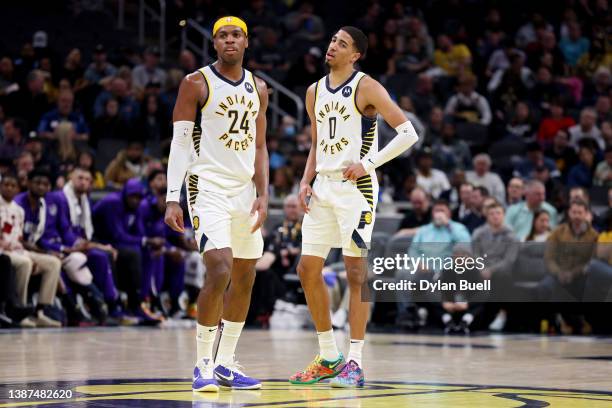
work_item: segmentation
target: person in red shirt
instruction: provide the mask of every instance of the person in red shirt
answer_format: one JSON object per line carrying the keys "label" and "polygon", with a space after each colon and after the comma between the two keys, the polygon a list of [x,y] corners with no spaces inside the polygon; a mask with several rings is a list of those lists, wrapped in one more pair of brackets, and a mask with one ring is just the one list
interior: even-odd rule
{"label": "person in red shirt", "polygon": [[558,101],[553,101],[550,105],[550,116],[542,120],[538,132],[537,138],[541,145],[545,148],[552,144],[555,136],[560,129],[565,130],[574,125],[575,123],[573,118],[564,115],[564,106]]}

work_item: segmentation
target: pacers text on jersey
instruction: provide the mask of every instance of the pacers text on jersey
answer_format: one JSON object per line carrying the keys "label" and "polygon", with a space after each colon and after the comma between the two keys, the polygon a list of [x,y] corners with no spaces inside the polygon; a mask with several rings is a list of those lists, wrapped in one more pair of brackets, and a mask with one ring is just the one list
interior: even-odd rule
{"label": "pacers text on jersey", "polygon": [[[214,113],[220,116],[227,117],[230,121],[230,125],[228,130],[217,138],[223,142],[226,148],[237,151],[244,151],[248,149],[250,145],[254,142],[254,138],[253,134],[254,130],[251,125],[251,119],[257,116],[258,111],[252,109],[255,105],[253,101],[246,98],[242,95],[235,94],[234,96],[227,96],[224,101],[219,103]],[[241,134],[245,136],[240,137]]]}
{"label": "pacers text on jersey", "polygon": [[343,121],[347,121],[350,117],[350,113],[346,113],[348,109],[343,105],[336,101],[337,102],[325,103],[318,112],[317,122],[320,123],[324,122],[330,113],[335,113],[329,116],[328,120],[329,124],[329,142],[324,139],[321,140],[320,146],[322,147],[321,151],[326,154],[334,154],[343,150],[343,148],[349,144],[349,140],[342,136],[339,141],[335,142],[330,141],[335,138],[336,128],[336,122],[338,119],[338,114]]}

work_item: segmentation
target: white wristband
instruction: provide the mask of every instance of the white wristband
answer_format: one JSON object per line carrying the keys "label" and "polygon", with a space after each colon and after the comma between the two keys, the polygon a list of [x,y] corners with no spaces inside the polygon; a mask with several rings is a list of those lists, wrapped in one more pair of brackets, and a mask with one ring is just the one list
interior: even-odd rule
{"label": "white wristband", "polygon": [[395,128],[397,135],[381,150],[371,155],[373,156],[362,159],[361,163],[368,174],[370,173],[378,167],[398,156],[413,145],[418,141],[418,136],[411,122],[407,121]]}
{"label": "white wristband", "polygon": [[186,172],[189,164],[189,158],[191,138],[195,124],[191,121],[176,121],[173,125],[173,135],[168,162],[167,181],[167,191],[166,202],[170,201],[179,202],[181,189],[184,181]]}

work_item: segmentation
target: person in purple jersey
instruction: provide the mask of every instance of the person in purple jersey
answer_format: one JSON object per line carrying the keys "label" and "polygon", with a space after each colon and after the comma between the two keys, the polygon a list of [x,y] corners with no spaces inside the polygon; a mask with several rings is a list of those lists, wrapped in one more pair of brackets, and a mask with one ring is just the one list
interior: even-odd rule
{"label": "person in purple jersey", "polygon": [[[70,229],[69,222],[61,216],[56,197],[49,192],[51,186],[49,177],[45,172],[35,169],[29,174],[28,191],[15,196],[15,202],[24,209],[24,246],[26,250],[33,252],[41,252],[53,255],[61,260],[64,281],[69,282],[69,288],[82,295],[93,316],[101,322],[105,321],[107,317],[107,310],[101,293],[94,283],[91,271],[87,265],[87,255],[68,244],[70,239]],[[73,307],[68,307],[69,320],[80,320]],[[72,306],[74,302],[70,302]]]}
{"label": "person in purple jersey", "polygon": [[102,244],[92,241],[93,235],[93,226],[90,202],[87,194],[92,182],[92,175],[88,169],[76,168],[69,174],[69,181],[62,190],[50,193],[48,198],[50,211],[56,211],[58,221],[55,225],[65,228],[63,232],[63,244],[68,246],[67,250],[81,252],[87,255],[87,265],[91,270],[96,286],[101,289],[109,309],[110,315],[114,317],[121,317],[121,308],[119,302],[119,295],[114,281],[111,260],[117,258],[117,251],[109,244]]}
{"label": "person in purple jersey", "polygon": [[[183,250],[190,250],[182,234],[174,231],[164,223],[164,217],[166,206],[165,200],[167,186],[166,173],[162,170],[153,170],[148,177],[149,193],[142,201],[138,210],[138,220],[141,224],[140,229],[148,236],[156,236],[163,237],[166,241],[165,245],[158,250],[149,250],[145,252],[143,268],[145,275],[150,274],[151,279],[142,279],[142,295],[146,298],[159,297],[165,284],[168,290],[172,304],[168,313],[172,315],[179,310],[178,299],[184,287],[185,263]],[[167,282],[163,281],[166,276],[168,278]]]}
{"label": "person in purple jersey", "polygon": [[127,181],[121,191],[111,193],[95,204],[93,210],[93,224],[96,237],[103,243],[113,245],[119,252],[117,261],[119,273],[118,278],[119,287],[127,287],[130,308],[147,321],[159,321],[159,317],[151,312],[142,291],[142,279],[150,279],[150,271],[143,271],[142,263],[147,250],[159,250],[165,245],[165,239],[158,236],[146,236],[138,219],[138,209],[146,191],[138,178],[132,178]]}
{"label": "person in purple jersey", "polygon": [[[13,312],[13,316],[20,327],[57,327],[61,326],[60,318],[55,317],[50,309],[56,294],[61,270],[61,261],[56,257],[36,251],[31,251],[35,246],[28,242],[24,242],[25,216],[25,211],[23,207],[27,201],[22,200],[21,205],[13,200],[19,188],[16,176],[11,174],[4,174],[0,186],[0,251],[9,257],[8,274],[9,279],[11,266],[14,270],[14,285],[5,281],[0,286],[9,284],[8,293],[8,298],[13,298],[11,303],[18,308],[22,308],[23,314]],[[29,207],[28,216],[30,220],[34,217],[44,218],[40,213],[45,211],[44,206],[39,209],[42,197],[48,189],[49,181],[47,176],[37,177],[35,172],[31,172],[29,184],[29,189],[33,192],[29,197]],[[28,286],[33,273],[41,277],[38,294],[37,307],[35,319],[28,318]],[[1,267],[0,272],[7,271]],[[10,291],[16,292],[11,296]],[[34,234],[28,234],[28,238]]]}

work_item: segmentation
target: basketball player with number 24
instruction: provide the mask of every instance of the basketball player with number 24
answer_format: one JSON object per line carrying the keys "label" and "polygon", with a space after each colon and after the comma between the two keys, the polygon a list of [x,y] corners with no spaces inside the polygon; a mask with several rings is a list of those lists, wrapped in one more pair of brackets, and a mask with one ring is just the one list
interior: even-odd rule
{"label": "basketball player with number 24", "polygon": [[[183,212],[179,204],[180,190],[187,174],[188,207],[196,237],[207,268],[205,283],[198,296],[197,357],[192,386],[194,391],[217,392],[220,386],[232,389],[259,389],[262,385],[259,381],[244,374],[233,355],[246,318],[255,276],[255,262],[263,253],[263,240],[260,228],[266,219],[268,200],[268,172],[269,162],[265,138],[268,97],[266,83],[242,67],[245,50],[248,46],[248,30],[244,20],[229,16],[218,19],[213,28],[213,42],[218,58],[216,62],[186,76],[181,84],[173,115],[173,136],[168,165],[168,183],[166,223],[176,231],[183,232]],[[217,333],[218,321],[223,316],[217,354],[213,359],[213,346]]]}
{"label": "basketball player with number 24", "polygon": [[[306,96],[306,107],[312,126],[312,143],[303,177],[300,184],[299,198],[305,213],[302,229],[302,255],[298,267],[298,273],[317,332],[320,352],[306,369],[293,375],[289,381],[294,384],[312,384],[330,377],[333,387],[362,387],[365,382],[362,363],[362,351],[370,304],[362,301],[362,286],[367,276],[367,256],[374,224],[378,192],[378,186],[375,169],[399,155],[417,142],[418,138],[413,126],[380,83],[354,68],[354,64],[365,56],[368,41],[364,33],[355,27],[347,26],[336,32],[330,42],[325,59],[330,73],[308,88]],[[342,248],[350,293],[349,318],[351,342],[346,361],[336,344],[331,322],[328,292],[322,276],[324,262],[331,248]],[[378,113],[398,133],[382,150],[378,151],[376,118]]]}

